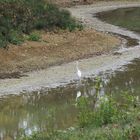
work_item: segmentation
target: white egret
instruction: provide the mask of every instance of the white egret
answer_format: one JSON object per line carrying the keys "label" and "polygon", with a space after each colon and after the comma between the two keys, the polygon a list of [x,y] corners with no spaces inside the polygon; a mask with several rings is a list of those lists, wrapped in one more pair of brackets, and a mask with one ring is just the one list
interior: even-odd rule
{"label": "white egret", "polygon": [[77,75],[79,78],[80,79],[81,79],[82,73],[79,68],[79,66],[78,68],[79,64],[77,60],[76,65],[77,63],[76,67],[77,71]]}
{"label": "white egret", "polygon": [[79,91],[77,93],[76,100],[76,102],[81,95],[81,92]]}

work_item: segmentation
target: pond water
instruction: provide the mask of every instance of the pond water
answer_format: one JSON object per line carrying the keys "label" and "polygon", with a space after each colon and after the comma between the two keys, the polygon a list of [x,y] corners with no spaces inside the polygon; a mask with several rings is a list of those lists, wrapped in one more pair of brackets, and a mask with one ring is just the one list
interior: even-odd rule
{"label": "pond water", "polygon": [[[59,87],[55,89],[47,90],[47,89],[39,92],[27,93],[23,93],[19,95],[11,95],[4,97],[0,97],[0,140],[11,140],[13,139],[24,130],[26,134],[30,134],[34,131],[38,131],[47,130],[51,128],[60,129],[65,129],[75,125],[77,118],[77,111],[75,107],[75,101],[77,92],[79,91],[85,96],[92,96],[95,92],[94,83],[94,78],[83,79],[82,83],[76,83],[70,84],[65,87]],[[121,98],[120,94],[125,91],[129,92],[130,94],[134,94],[139,95],[140,87],[140,59],[136,59],[130,63],[122,68],[115,71],[109,71],[98,74],[103,80],[103,86],[100,91],[102,95],[106,93],[110,94],[111,93],[119,99]],[[129,21],[131,22],[135,20],[140,20],[140,8],[129,8],[125,9],[121,9],[109,12],[105,12],[104,15],[100,13],[101,18],[106,21],[120,26],[124,26],[128,28],[127,24],[130,25],[132,24],[127,22]],[[135,23],[138,26],[132,25],[130,29],[133,30],[132,26],[133,26],[135,31],[140,32],[140,21]],[[126,18],[126,20],[123,19]]]}
{"label": "pond water", "polygon": [[124,28],[126,28],[130,30],[134,31],[138,33],[140,33],[140,7],[133,7],[135,8],[131,7],[133,8],[122,8],[110,11],[102,12],[97,14],[97,18],[98,17],[102,20],[115,25],[120,26]]}

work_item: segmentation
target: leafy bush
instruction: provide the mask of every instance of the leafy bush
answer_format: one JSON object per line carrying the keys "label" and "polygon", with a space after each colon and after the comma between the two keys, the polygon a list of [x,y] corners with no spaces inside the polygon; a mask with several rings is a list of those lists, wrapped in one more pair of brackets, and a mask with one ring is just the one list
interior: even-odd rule
{"label": "leafy bush", "polygon": [[30,34],[28,38],[28,40],[35,41],[39,41],[41,38],[39,34],[34,32]]}
{"label": "leafy bush", "polygon": [[9,31],[8,40],[9,42],[16,45],[19,45],[24,42],[24,38],[22,34],[22,33],[19,32],[15,30],[11,30]]}
{"label": "leafy bush", "polygon": [[56,5],[50,4],[49,3],[44,7],[41,8],[45,10],[42,10],[40,15],[39,16],[39,20],[35,22],[35,27],[38,29],[45,28],[49,30],[53,30],[55,28],[67,29],[71,31],[76,29],[77,28],[82,29],[83,26],[75,21],[75,19],[73,19],[68,11],[63,9],[59,9]]}
{"label": "leafy bush", "polygon": [[4,37],[2,33],[0,33],[0,48],[5,48],[7,45],[7,41],[5,37]]}
{"label": "leafy bush", "polygon": [[22,42],[21,37],[24,32],[24,34],[28,34],[34,29],[43,29],[52,30],[55,28],[67,29],[71,31],[77,28],[82,29],[82,26],[73,19],[68,11],[64,10],[62,10],[55,5],[47,3],[46,2],[45,0],[39,0],[41,1],[35,0],[1,0],[0,3],[0,35],[1,37],[0,42],[0,46],[4,48],[7,44],[7,42],[18,44]]}
{"label": "leafy bush", "polygon": [[90,105],[89,101],[83,97],[81,98],[80,98],[78,102],[79,114],[78,119],[80,128],[81,127],[87,127],[88,125],[92,125],[94,127],[99,127],[103,125],[107,125],[107,124],[115,122],[119,117],[118,114],[119,114],[118,112],[118,108],[116,103],[113,102],[115,101],[108,97],[102,97],[96,101],[95,108],[90,107],[89,105]]}
{"label": "leafy bush", "polygon": [[140,102],[138,97],[137,96],[129,95],[128,93],[124,93],[122,97],[123,103],[119,103],[111,96],[98,96],[93,109],[93,105],[91,105],[90,100],[84,97],[81,97],[78,101],[79,116],[78,117],[79,126],[83,128],[84,127],[90,126],[95,127],[100,127],[115,123],[119,123],[125,125],[128,123],[133,122],[133,120],[137,119],[138,116],[140,112],[139,108],[140,106]]}

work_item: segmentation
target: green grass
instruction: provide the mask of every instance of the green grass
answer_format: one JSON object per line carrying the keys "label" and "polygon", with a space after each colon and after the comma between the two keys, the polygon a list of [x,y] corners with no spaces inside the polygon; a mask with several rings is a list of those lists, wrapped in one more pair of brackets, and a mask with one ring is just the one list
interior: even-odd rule
{"label": "green grass", "polygon": [[90,127],[82,129],[69,130],[65,132],[66,131],[58,132],[58,131],[51,134],[50,135],[44,134],[43,133],[38,135],[35,134],[35,135],[29,138],[30,137],[23,139],[26,140],[136,140],[134,139],[139,140],[140,134],[140,125],[136,124],[131,125],[130,123],[129,125],[125,126],[119,126],[115,127],[115,125],[113,126],[108,126],[96,129],[91,127],[92,128],[88,128]]}
{"label": "green grass", "polygon": [[34,32],[33,32],[27,37],[29,41],[40,41],[41,37],[38,33]]}
{"label": "green grass", "polygon": [[108,126],[108,127],[94,129],[92,128],[76,129],[73,131],[59,132],[57,131],[49,135],[45,134],[46,133],[34,134],[34,135],[30,137],[25,137],[21,139],[24,140],[136,140],[134,139],[139,140],[140,134],[140,125],[136,124],[133,124],[133,127],[130,123],[130,125],[124,126],[123,127],[119,126],[116,128],[112,126]]}

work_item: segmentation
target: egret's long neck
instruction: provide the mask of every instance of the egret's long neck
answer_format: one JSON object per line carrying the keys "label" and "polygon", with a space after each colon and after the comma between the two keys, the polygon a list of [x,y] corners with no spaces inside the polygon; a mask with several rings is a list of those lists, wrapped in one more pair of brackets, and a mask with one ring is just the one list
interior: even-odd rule
{"label": "egret's long neck", "polygon": [[78,70],[79,70],[78,63],[77,61],[76,68]]}

